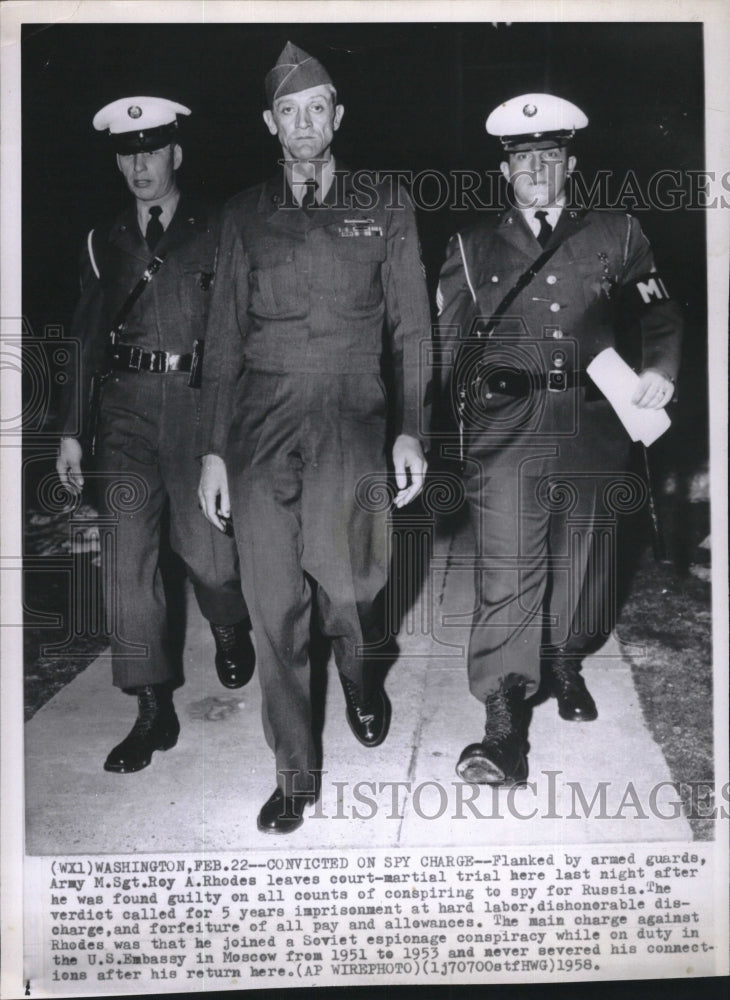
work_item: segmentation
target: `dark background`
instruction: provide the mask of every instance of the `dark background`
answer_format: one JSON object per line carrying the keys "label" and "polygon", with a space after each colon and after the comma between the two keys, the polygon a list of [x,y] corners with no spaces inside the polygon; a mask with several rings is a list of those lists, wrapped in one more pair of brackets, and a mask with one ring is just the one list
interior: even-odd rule
{"label": "dark background", "polygon": [[[22,38],[23,240],[24,312],[36,337],[48,323],[68,325],[78,289],[77,262],[85,235],[92,226],[116,213],[124,203],[125,189],[112,156],[90,123],[97,109],[117,97],[157,93],[180,101],[194,111],[185,124],[181,185],[205,191],[211,199],[223,199],[269,175],[280,150],[261,120],[264,77],[288,38],[320,58],[330,71],[347,112],[335,142],[336,154],[351,166],[378,169],[495,171],[501,158],[499,147],[483,128],[486,115],[501,100],[528,91],[551,91],[573,101],[586,111],[591,123],[575,142],[580,169],[589,181],[597,169],[613,171],[612,190],[618,192],[627,170],[633,170],[643,189],[657,170],[704,170],[702,25],[687,24],[449,24],[411,23],[403,24],[290,24],[286,25],[116,24],[25,26]],[[671,290],[683,304],[688,324],[678,415],[667,445],[655,449],[699,465],[706,456],[706,328],[704,214],[698,210],[636,210]],[[448,237],[477,215],[445,209],[419,213],[419,224],[430,289],[433,293]]]}
{"label": "dark background", "polygon": [[[586,111],[590,124],[576,136],[574,151],[588,190],[597,171],[610,171],[609,190],[616,197],[629,171],[642,193],[658,171],[681,171],[683,190],[689,191],[688,172],[719,167],[704,160],[704,82],[702,25],[686,23],[390,24],[108,24],[24,25],[22,37],[22,182],[23,308],[30,332],[39,341],[48,325],[68,329],[78,290],[78,258],[89,229],[115,217],[129,196],[104,139],[90,124],[97,109],[121,96],[165,95],[193,109],[183,126],[181,185],[220,201],[271,174],[281,148],[262,123],[264,77],[288,39],[320,58],[330,72],[347,113],[335,138],[335,155],[352,167],[379,170],[497,172],[502,155],[498,143],[484,131],[485,116],[500,102],[519,93],[550,91],[573,101]],[[705,214],[685,206],[669,211],[634,204],[630,196],[620,207],[635,212],[654,248],[658,269],[685,312],[686,334],[672,429],[650,449],[655,482],[675,484],[665,532],[682,565],[695,540],[684,513],[694,475],[707,467],[708,435]],[[476,209],[456,210],[447,206],[417,214],[432,303],[448,237],[479,217]],[[47,429],[53,428],[54,390],[44,400]],[[43,471],[44,461],[26,465],[25,479]],[[33,434],[26,435],[26,455],[35,451]],[[503,184],[495,192],[495,209],[504,195]],[[55,381],[52,366],[44,375],[50,387]]]}

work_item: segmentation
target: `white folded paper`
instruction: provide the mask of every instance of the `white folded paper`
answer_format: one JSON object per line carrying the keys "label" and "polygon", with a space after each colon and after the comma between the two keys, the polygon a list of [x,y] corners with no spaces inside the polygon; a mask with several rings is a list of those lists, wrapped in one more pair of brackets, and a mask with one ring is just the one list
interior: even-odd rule
{"label": "white folded paper", "polygon": [[646,447],[659,438],[672,424],[664,408],[656,409],[640,408],[631,402],[640,378],[623,360],[613,348],[607,348],[598,354],[588,366],[586,371],[611,404],[633,441],[641,441]]}

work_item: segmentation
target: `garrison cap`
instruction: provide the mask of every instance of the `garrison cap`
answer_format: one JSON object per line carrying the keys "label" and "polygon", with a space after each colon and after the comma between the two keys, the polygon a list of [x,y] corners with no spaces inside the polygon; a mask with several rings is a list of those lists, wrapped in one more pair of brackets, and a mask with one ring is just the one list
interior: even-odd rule
{"label": "garrison cap", "polygon": [[280,54],[276,64],[266,75],[265,84],[267,107],[272,109],[275,99],[320,85],[328,85],[334,88],[332,80],[324,66],[315,58],[289,41]]}
{"label": "garrison cap", "polygon": [[505,150],[512,151],[533,147],[536,143],[548,145],[562,145],[572,138],[576,130],[588,125],[588,118],[575,104],[554,95],[539,93],[530,93],[515,97],[501,104],[491,112],[486,121],[486,132],[499,138]]}
{"label": "garrison cap", "polygon": [[159,97],[139,96],[119,99],[100,109],[93,118],[93,127],[99,131],[107,130],[113,148],[117,153],[124,154],[156,150],[176,141],[178,130],[177,115],[190,115],[190,109],[176,102]]}

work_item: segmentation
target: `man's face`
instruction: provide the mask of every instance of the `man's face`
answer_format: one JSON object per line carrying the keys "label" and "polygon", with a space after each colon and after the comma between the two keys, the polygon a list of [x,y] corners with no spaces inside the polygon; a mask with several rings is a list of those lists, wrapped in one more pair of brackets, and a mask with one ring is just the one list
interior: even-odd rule
{"label": "man's face", "polygon": [[152,203],[160,201],[176,189],[175,172],[182,162],[182,150],[178,144],[172,144],[156,150],[125,155],[117,154],[117,165],[125,180],[130,191],[137,200]]}
{"label": "man's face", "polygon": [[552,147],[546,148],[533,148],[511,152],[508,161],[500,164],[501,173],[512,184],[517,204],[522,207],[542,207],[554,205],[564,192],[568,176],[575,168],[577,158],[569,155],[566,147]]}
{"label": "man's face", "polygon": [[264,111],[263,116],[270,133],[278,137],[286,159],[304,161],[327,158],[334,133],[338,129],[344,113],[343,105],[335,105],[332,91],[328,86],[321,85],[275,99],[273,109]]}

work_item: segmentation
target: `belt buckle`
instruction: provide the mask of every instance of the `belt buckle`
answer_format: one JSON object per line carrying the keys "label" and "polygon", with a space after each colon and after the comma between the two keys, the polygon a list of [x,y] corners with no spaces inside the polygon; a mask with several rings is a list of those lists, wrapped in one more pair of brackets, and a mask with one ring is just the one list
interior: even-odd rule
{"label": "belt buckle", "polygon": [[568,374],[566,370],[562,368],[556,368],[548,371],[547,376],[547,391],[555,393],[559,393],[567,391],[568,385]]}
{"label": "belt buckle", "polygon": [[129,370],[140,372],[142,369],[142,363],[144,352],[142,348],[135,346],[129,346],[129,357],[128,366]]}
{"label": "belt buckle", "polygon": [[150,371],[154,373],[166,373],[168,369],[168,356],[167,352],[158,350],[151,353],[151,360]]}

